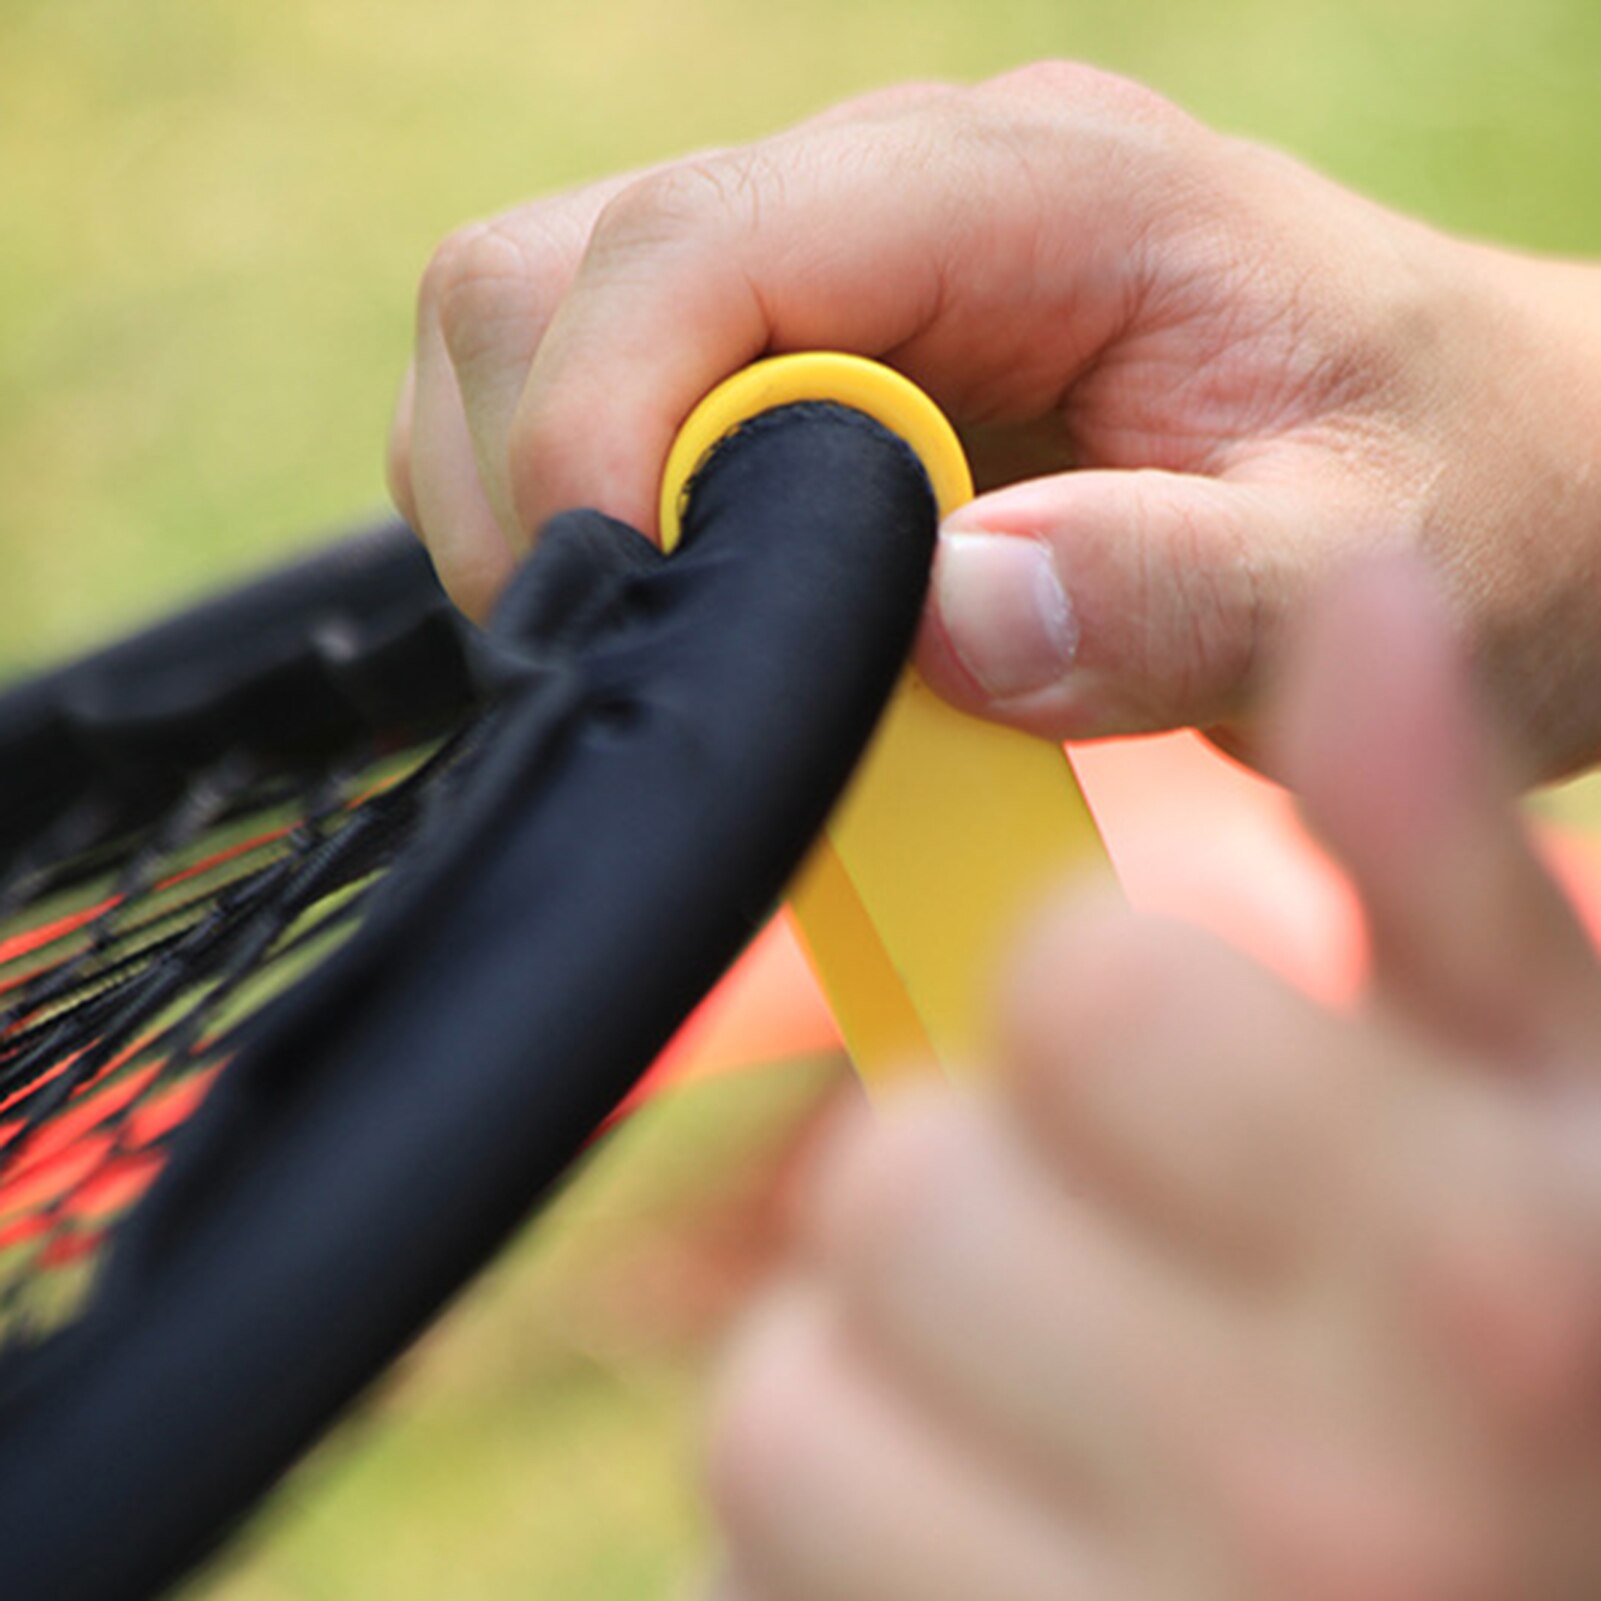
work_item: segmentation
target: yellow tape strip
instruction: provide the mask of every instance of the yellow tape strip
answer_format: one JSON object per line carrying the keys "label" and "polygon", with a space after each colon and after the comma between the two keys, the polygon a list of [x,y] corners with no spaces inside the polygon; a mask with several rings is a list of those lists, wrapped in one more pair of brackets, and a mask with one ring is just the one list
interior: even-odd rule
{"label": "yellow tape strip", "polygon": [[[944,703],[908,669],[856,776],[790,891],[802,934],[858,1071],[871,1088],[934,1064],[956,1074],[988,1055],[987,1026],[998,968],[1029,909],[1068,873],[1111,871],[1087,808],[1060,746],[963,715]],[[734,427],[763,411],[801,401],[831,401],[861,410],[910,443],[928,470],[942,517],[973,495],[970,473],[954,430],[928,397],[896,372],[861,358],[831,352],[775,357],[736,374],[708,396],[687,421],[670,455],[662,486],[661,524],[664,549],[677,543],[688,485],[705,457]]]}

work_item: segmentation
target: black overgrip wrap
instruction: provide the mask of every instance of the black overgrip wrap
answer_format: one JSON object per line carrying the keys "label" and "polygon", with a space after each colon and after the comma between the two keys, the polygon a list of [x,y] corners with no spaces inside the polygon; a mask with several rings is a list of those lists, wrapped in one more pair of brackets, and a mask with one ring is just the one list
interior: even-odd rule
{"label": "black overgrip wrap", "polygon": [[[503,603],[487,671],[513,685],[488,732],[495,744],[419,855],[393,874],[370,921],[346,949],[278,1008],[263,1037],[227,1070],[122,1239],[87,1318],[32,1359],[0,1457],[0,1538],[8,1597],[84,1601],[149,1594],[183,1570],[416,1332],[563,1172],[770,909],[844,783],[902,666],[916,627],[937,524],[930,488],[910,450],[874,423],[831,407],[801,406],[746,425],[698,477],[683,551],[664,561],[629,531],[589,513],[561,519]],[[593,594],[573,580],[588,551],[605,574]]]}

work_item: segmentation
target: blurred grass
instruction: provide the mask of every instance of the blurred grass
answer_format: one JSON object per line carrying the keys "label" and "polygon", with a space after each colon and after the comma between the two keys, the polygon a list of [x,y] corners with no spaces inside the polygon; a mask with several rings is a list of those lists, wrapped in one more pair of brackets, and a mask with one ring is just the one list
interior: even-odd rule
{"label": "blurred grass", "polygon": [[1588,0],[1532,0],[1518,9],[1476,0],[1226,0],[1200,9],[1177,0],[779,0],[616,0],[608,5],[470,0],[285,0],[271,6],[162,0],[9,0],[0,12],[0,164],[8,189],[0,231],[0,529],[7,581],[0,596],[0,671],[83,642],[381,499],[380,446],[393,386],[404,363],[415,280],[432,244],[451,224],[554,185],[704,143],[750,137],[862,86],[911,75],[976,76],[1046,53],[1082,55],[1139,74],[1220,124],[1289,145],[1357,185],[1453,225],[1553,250],[1601,247],[1601,144],[1593,71],[1601,52],[1601,10]]}
{"label": "blurred grass", "polygon": [[[501,0],[216,0],[7,0],[0,18],[0,536],[0,673],[79,647],[245,566],[262,564],[381,499],[381,445],[392,389],[406,358],[413,285],[432,244],[452,224],[540,190],[700,144],[746,138],[873,83],[920,75],[972,78],[1045,54],[1082,56],[1145,78],[1215,123],[1290,147],[1354,185],[1451,226],[1543,249],[1601,254],[1601,9],[1591,0],[1218,0],[1204,8],[1178,0],[624,0],[609,5]],[[709,1087],[659,1111],[618,1140],[562,1208],[421,1351],[359,1426],[298,1477],[261,1532],[198,1592],[232,1601],[374,1595],[664,1597],[696,1545],[690,1380],[707,1325],[675,1328],[704,1243],[733,1227],[760,1170],[827,1077],[803,1071]],[[1592,785],[1553,803],[1574,816],[1596,812]]]}

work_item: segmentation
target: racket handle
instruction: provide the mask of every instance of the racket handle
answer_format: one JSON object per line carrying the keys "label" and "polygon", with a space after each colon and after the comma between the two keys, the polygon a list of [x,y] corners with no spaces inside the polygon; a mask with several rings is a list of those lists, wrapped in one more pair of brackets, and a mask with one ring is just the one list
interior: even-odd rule
{"label": "racket handle", "polygon": [[[999,967],[1033,905],[1067,876],[1111,878],[1109,861],[1062,747],[959,712],[941,699],[908,667],[856,775],[789,892],[802,937],[858,1072],[872,1090],[934,1067],[960,1077],[990,1055],[989,1018]],[[910,444],[925,468],[942,518],[973,496],[971,475],[955,431],[931,400],[899,373],[863,358],[833,352],[773,357],[737,373],[705,398],[685,424],[669,456],[661,489],[663,547],[672,550],[694,489],[695,474],[710,454],[752,417],[788,405],[822,400],[860,410]]]}

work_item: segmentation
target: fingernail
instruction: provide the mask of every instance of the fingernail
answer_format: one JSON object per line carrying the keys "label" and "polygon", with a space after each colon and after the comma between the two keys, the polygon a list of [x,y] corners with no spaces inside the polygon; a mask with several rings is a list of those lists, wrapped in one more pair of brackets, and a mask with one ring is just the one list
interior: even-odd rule
{"label": "fingernail", "polygon": [[1072,665],[1078,644],[1078,626],[1048,546],[1027,536],[950,529],[940,535],[934,574],[935,603],[939,620],[958,659],[986,693],[998,699],[1015,697],[1046,687],[1061,678]]}

